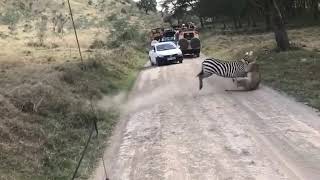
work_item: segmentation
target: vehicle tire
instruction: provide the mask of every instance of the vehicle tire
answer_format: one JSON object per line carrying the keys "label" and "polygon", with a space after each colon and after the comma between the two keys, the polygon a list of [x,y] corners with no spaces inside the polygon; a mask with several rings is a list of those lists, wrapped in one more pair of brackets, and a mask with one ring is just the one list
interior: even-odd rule
{"label": "vehicle tire", "polygon": [[200,49],[201,47],[201,43],[199,39],[197,38],[192,38],[190,42],[191,48],[194,49]]}
{"label": "vehicle tire", "polygon": [[185,50],[188,49],[189,43],[187,39],[183,38],[184,39],[180,39],[178,42],[179,45],[181,50]]}
{"label": "vehicle tire", "polygon": [[154,66],[154,63],[152,62],[150,56],[149,59],[151,66]]}
{"label": "vehicle tire", "polygon": [[200,53],[196,53],[195,55],[196,57],[200,57]]}
{"label": "vehicle tire", "polygon": [[158,60],[156,60],[156,66],[161,66],[163,64]]}
{"label": "vehicle tire", "polygon": [[184,62],[183,61],[182,59],[180,60],[179,61],[180,64]]}

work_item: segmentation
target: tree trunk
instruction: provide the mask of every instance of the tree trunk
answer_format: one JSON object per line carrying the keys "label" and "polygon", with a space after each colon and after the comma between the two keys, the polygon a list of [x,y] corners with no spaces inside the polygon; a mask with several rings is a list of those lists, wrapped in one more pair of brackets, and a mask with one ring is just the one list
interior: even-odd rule
{"label": "tree trunk", "polygon": [[256,21],[254,17],[252,17],[252,27],[257,27],[257,25]]}
{"label": "tree trunk", "polygon": [[319,16],[319,8],[318,10],[319,6],[318,8],[319,4],[318,0],[313,0],[312,3],[313,15],[315,20],[318,20]]}
{"label": "tree trunk", "polygon": [[205,26],[203,20],[203,19],[200,15],[199,17],[201,25],[201,28],[204,28]]}
{"label": "tree trunk", "polygon": [[248,15],[247,20],[247,25],[250,29],[251,25],[251,19]]}
{"label": "tree trunk", "polygon": [[236,19],[238,19],[238,27],[241,28],[242,28],[241,16],[240,18],[240,16]]}
{"label": "tree trunk", "polygon": [[237,29],[238,27],[237,19],[234,15],[233,18],[234,28]]}
{"label": "tree trunk", "polygon": [[282,51],[287,51],[289,48],[290,47],[289,40],[285,26],[281,13],[275,0],[270,0],[273,4],[274,9],[273,18],[274,29],[276,44],[277,42],[277,47]]}
{"label": "tree trunk", "polygon": [[271,9],[269,0],[266,0],[265,3],[265,18],[266,26],[266,30],[270,30],[271,28],[271,18],[272,20],[271,15]]}

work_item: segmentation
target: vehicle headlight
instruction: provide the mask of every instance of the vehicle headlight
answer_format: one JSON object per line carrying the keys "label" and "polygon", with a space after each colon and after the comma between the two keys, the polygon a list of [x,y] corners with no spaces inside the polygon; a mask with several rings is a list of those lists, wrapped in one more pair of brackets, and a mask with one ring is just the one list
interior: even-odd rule
{"label": "vehicle headlight", "polygon": [[162,55],[158,55],[159,58],[164,58],[164,56]]}

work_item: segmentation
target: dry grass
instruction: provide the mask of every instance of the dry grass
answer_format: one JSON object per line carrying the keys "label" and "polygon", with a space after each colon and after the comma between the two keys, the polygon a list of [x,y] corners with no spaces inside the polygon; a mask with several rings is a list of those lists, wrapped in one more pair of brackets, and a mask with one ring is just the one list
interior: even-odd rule
{"label": "dry grass", "polygon": [[247,35],[219,35],[208,32],[203,33],[202,37],[204,45],[203,49],[208,56],[217,57],[227,59],[238,59],[245,51],[254,50],[258,57],[258,61],[261,67],[263,82],[272,87],[295,97],[297,100],[305,102],[314,107],[320,109],[320,93],[319,89],[320,85],[318,69],[320,68],[320,27],[310,27],[308,28],[304,28],[289,30],[288,32],[290,40],[299,47],[287,52],[278,53],[274,51],[275,45],[274,37],[272,33],[255,34]]}
{"label": "dry grass", "polygon": [[[0,156],[1,162],[0,179],[39,179],[59,178],[64,179],[69,179],[75,166],[88,134],[88,124],[96,115],[91,111],[87,103],[89,99],[100,99],[105,94],[114,94],[119,91],[129,89],[135,77],[138,70],[144,63],[146,58],[144,54],[129,49],[122,54],[116,52],[116,55],[108,54],[103,55],[89,59],[85,63],[86,67],[86,71],[82,70],[80,64],[71,62],[58,65],[36,65],[13,68],[7,71],[0,72],[0,82],[1,86],[0,91],[1,96],[0,99],[1,108],[0,112],[2,119],[0,122],[0,137],[1,141],[0,148]],[[102,112],[98,114],[99,120],[99,128],[101,135],[94,143],[98,149],[96,150],[92,147],[87,159],[83,166],[83,170],[89,174],[88,168],[91,168],[95,158],[104,146],[104,138],[109,135],[117,117],[115,112],[102,113]],[[85,178],[87,174],[82,174]]]}
{"label": "dry grass", "polygon": [[[70,179],[79,158],[88,134],[88,124],[92,119],[97,118],[100,132],[99,138],[94,140],[89,148],[89,152],[85,158],[79,176],[84,179],[88,177],[96,159],[103,150],[106,139],[110,134],[118,114],[117,110],[99,111],[98,115],[90,110],[88,103],[90,99],[97,100],[106,95],[113,95],[120,91],[127,91],[133,83],[139,69],[147,59],[145,54],[135,48],[129,47],[125,45],[118,49],[110,50],[105,47],[89,50],[90,45],[97,40],[106,42],[112,22],[105,20],[113,13],[125,17],[130,23],[138,25],[142,29],[147,29],[152,26],[150,22],[157,22],[152,15],[148,16],[140,14],[130,1],[107,0],[104,8],[87,5],[88,0],[71,0],[76,20],[82,15],[87,17],[92,22],[81,25],[78,31],[79,38],[85,61],[86,71],[81,70],[78,52],[74,35],[69,22],[63,35],[51,32],[49,25],[44,44],[39,47],[33,20],[30,24],[34,27],[29,32],[22,32],[25,20],[18,24],[16,33],[11,34],[7,25],[0,25],[0,42],[1,46],[0,55],[0,160],[0,179],[12,180],[27,179]],[[120,12],[122,8],[126,8],[126,14]],[[2,5],[0,10],[6,9]]]}

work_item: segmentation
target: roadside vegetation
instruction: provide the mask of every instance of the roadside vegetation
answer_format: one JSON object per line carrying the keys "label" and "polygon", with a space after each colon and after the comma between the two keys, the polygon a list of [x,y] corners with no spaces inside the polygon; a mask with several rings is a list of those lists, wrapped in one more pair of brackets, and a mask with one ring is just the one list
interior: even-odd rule
{"label": "roadside vegetation", "polygon": [[89,134],[93,119],[97,120],[98,124],[99,136],[93,138],[80,169],[77,179],[87,179],[106,145],[106,139],[111,133],[120,113],[118,107],[112,105],[110,109],[102,109],[96,106],[97,102],[105,96],[113,96],[120,92],[126,92],[131,88],[138,73],[147,60],[145,49],[147,37],[146,32],[154,22],[160,21],[155,14],[146,15],[138,9],[135,3],[131,1],[120,1],[110,0],[94,2],[85,0],[71,0],[84,60],[83,65],[80,60],[66,4],[63,2],[45,0],[35,4],[30,0],[17,0],[8,2],[0,2],[0,42],[3,46],[0,52],[0,150],[0,179],[12,180],[27,179],[70,179],[76,167]]}

